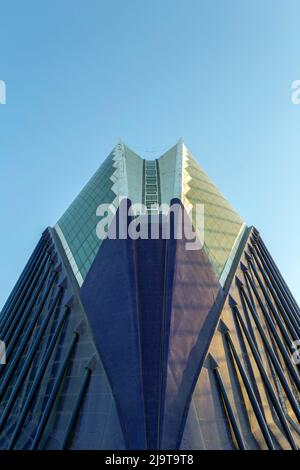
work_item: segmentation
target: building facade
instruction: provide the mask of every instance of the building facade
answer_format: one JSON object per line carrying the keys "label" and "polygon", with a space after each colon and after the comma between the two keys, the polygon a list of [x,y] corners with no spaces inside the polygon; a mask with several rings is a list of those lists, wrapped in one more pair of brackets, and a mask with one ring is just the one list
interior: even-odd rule
{"label": "building facade", "polygon": [[[246,225],[198,164],[182,141],[156,160],[144,160],[120,141],[53,228],[47,227],[0,314],[0,339],[6,345],[6,364],[0,364],[0,449],[11,449],[297,449],[300,445],[300,377],[295,352],[295,343],[300,337],[300,310],[257,230]],[[137,207],[143,203],[149,231],[157,223],[159,237],[120,237],[120,206],[127,207],[126,229],[141,216]],[[196,240],[201,236],[201,248],[188,250],[185,235],[178,237],[177,230],[183,220],[162,213],[171,203],[191,220]],[[97,229],[106,216],[98,207],[107,203],[114,211],[107,230],[116,222],[117,237],[100,238]],[[195,216],[198,204],[204,207],[204,219]],[[170,223],[169,237],[163,236],[166,220]]]}

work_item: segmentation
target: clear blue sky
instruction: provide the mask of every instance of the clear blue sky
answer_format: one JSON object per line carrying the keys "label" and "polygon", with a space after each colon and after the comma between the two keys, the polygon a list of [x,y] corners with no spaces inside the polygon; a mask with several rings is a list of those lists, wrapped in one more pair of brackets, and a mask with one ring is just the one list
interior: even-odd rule
{"label": "clear blue sky", "polygon": [[4,302],[45,227],[54,224],[120,137],[130,146],[146,157],[159,155],[181,137],[216,184],[246,221],[258,228],[296,297],[300,301],[299,273],[300,259],[299,233],[300,229],[299,207],[300,203],[300,106],[291,104],[291,82],[300,78],[300,0],[42,0],[1,0],[0,5],[0,78],[7,84],[7,104],[0,107],[0,208],[1,220],[0,245],[0,307]]}

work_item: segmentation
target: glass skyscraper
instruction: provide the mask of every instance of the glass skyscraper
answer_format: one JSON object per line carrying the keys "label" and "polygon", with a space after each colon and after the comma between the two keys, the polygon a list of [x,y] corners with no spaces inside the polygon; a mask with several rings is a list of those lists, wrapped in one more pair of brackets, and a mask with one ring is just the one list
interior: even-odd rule
{"label": "glass skyscraper", "polygon": [[[156,160],[144,160],[120,141],[53,228],[47,227],[0,314],[0,340],[6,344],[6,364],[0,365],[0,449],[11,449],[294,449],[300,447],[300,376],[295,354],[295,341],[300,338],[300,310],[256,228],[247,225],[215,186],[182,141]],[[120,199],[128,208],[144,203],[147,220],[156,213],[159,226],[163,225],[160,207],[172,203],[185,209],[204,206],[203,247],[197,250],[187,250],[185,240],[176,238],[172,229],[170,238],[98,238],[97,226],[101,218],[97,208],[102,204],[111,204],[118,217]],[[193,209],[189,213],[196,234],[200,233],[199,221]],[[126,224],[138,217],[133,211]]]}

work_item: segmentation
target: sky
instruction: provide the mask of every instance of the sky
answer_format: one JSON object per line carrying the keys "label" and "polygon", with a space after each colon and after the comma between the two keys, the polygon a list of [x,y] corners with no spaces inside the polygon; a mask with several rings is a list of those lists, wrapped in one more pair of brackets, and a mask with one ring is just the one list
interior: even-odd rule
{"label": "sky", "polygon": [[300,106],[292,103],[291,82],[300,79],[300,0],[26,0],[0,0],[0,79],[6,83],[6,105],[0,105],[0,309],[8,296],[44,229],[55,224],[58,219],[114,146],[119,138],[145,158],[156,158],[181,138],[216,185],[248,224],[257,227],[298,302],[300,298],[299,272],[300,260],[299,232],[300,228],[299,208],[300,202]]}

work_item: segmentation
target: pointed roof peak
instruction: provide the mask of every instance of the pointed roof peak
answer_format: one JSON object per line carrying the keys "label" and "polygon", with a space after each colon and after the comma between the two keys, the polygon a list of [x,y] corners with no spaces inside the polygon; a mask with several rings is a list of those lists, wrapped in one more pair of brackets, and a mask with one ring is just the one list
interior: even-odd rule
{"label": "pointed roof peak", "polygon": [[177,146],[184,146],[185,144],[182,137],[180,137],[177,142]]}
{"label": "pointed roof peak", "polygon": [[[87,192],[91,195],[88,209],[93,216],[100,203],[109,203],[118,206],[120,196],[127,196],[135,203],[141,204],[145,202],[145,195],[147,189],[148,200],[155,200],[161,204],[168,204],[175,198],[180,199],[184,206],[194,209],[191,214],[192,221],[197,230],[197,236],[201,237],[202,245],[214,272],[222,284],[225,280],[243,233],[244,222],[231,206],[199,164],[185,144],[181,136],[174,145],[163,152],[167,146],[161,147],[144,148],[138,147],[134,150],[126,144],[123,139],[118,138],[115,146],[91,179],[73,202],[73,206],[81,214],[82,208],[80,203],[81,199],[86,197]],[[90,266],[91,256],[87,257],[83,249],[80,257],[76,247],[81,241],[69,237],[68,231],[69,223],[68,209],[59,220],[57,225],[62,241],[70,247],[70,259],[74,267],[75,276],[79,272],[79,282],[82,282]],[[205,223],[199,226],[200,220],[196,219],[196,207],[200,204],[205,208]],[[82,222],[80,230],[88,234],[90,229]],[[155,170],[151,169],[153,163],[148,166],[147,161],[156,158]],[[102,190],[103,186],[110,189],[104,194]],[[254,230],[251,237],[255,237]],[[96,240],[98,246],[101,242]],[[221,251],[218,246],[223,246]]]}
{"label": "pointed roof peak", "polygon": [[[189,158],[195,161],[196,164],[199,165],[192,155],[184,141],[181,136],[174,145],[168,146],[162,153],[162,147],[155,149],[148,149],[146,148],[142,151],[140,147],[137,152],[135,149],[128,145],[127,145],[125,141],[120,137],[119,137],[114,147],[114,149],[120,148],[124,151],[128,150],[128,151],[133,153],[137,156],[144,160],[152,160],[156,159],[159,160],[163,157],[170,152],[174,151],[174,157],[177,150],[177,155],[181,154],[183,156],[185,151],[189,151]],[[146,153],[152,153],[156,156],[150,158],[144,155]]]}

